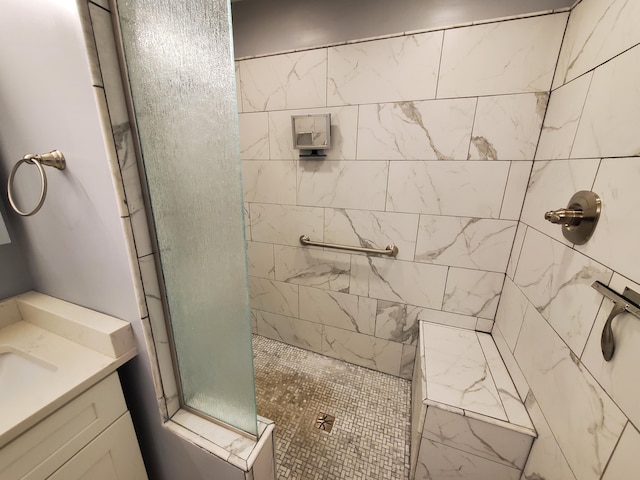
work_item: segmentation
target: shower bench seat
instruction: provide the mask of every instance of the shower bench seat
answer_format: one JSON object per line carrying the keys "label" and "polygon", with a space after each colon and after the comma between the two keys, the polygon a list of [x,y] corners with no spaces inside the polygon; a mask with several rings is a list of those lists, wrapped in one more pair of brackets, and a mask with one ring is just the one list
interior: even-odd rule
{"label": "shower bench seat", "polygon": [[435,480],[456,478],[468,479],[519,480],[530,451],[536,433],[495,344],[490,334],[440,325],[422,321],[412,383],[412,397],[411,480]]}

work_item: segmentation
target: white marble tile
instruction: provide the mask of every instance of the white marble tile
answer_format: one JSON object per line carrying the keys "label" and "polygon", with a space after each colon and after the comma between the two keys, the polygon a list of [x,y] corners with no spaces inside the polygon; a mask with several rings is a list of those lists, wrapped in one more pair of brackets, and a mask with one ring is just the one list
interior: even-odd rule
{"label": "white marble tile", "polygon": [[503,284],[504,274],[492,272],[455,268],[451,267],[448,273],[442,309],[445,311],[494,320]]}
{"label": "white marble tile", "polygon": [[492,97],[482,97],[478,99],[478,105],[473,129],[469,154],[469,159],[478,160],[533,160],[537,145],[548,98],[548,93],[530,93],[532,94],[504,95]]}
{"label": "white marble tile", "polygon": [[536,159],[543,160],[564,159],[569,158],[591,80],[592,73],[588,73],[552,92],[550,98],[542,129],[540,139],[536,153]]}
{"label": "white marble tile", "polygon": [[348,292],[350,279],[350,255],[348,254],[302,247],[292,247],[275,245],[276,280],[295,284],[318,287],[337,291]]}
{"label": "white marble tile", "polygon": [[583,190],[591,190],[600,163],[599,159],[536,161],[534,164],[525,199],[521,220],[525,223],[565,244],[570,245],[569,241],[564,238],[561,227],[546,221],[543,214],[547,211],[565,208],[574,193]]}
{"label": "white marble tile", "polygon": [[516,350],[515,356],[558,443],[577,478],[587,480],[595,480],[599,478],[626,422],[626,418],[543,318],[534,308],[528,308]]}
{"label": "white marble tile", "polygon": [[298,286],[286,283],[253,277],[249,277],[248,283],[249,287],[249,296],[251,308],[289,316],[298,316]]}
{"label": "white marble tile", "polygon": [[315,288],[300,286],[299,295],[300,318],[317,323],[365,334],[373,335],[375,331],[376,309],[376,300],[365,297],[361,297],[344,293]]}
{"label": "white marble tile", "polygon": [[396,259],[413,261],[414,256],[419,214],[406,214],[357,210],[334,209],[325,209],[324,230],[324,241],[330,243],[359,246],[370,248],[383,248],[392,244],[398,246],[398,254]]}
{"label": "white marble tile", "polygon": [[525,404],[529,414],[535,426],[538,436],[533,445],[523,473],[523,480],[545,479],[546,480],[577,480],[570,468],[547,423],[533,395],[529,395]]}
{"label": "white marble tile", "polygon": [[[612,324],[615,342],[615,349],[613,358],[607,363],[602,356],[600,342],[603,327],[613,307],[613,302],[604,298],[586,347],[582,357],[582,362],[623,411],[628,418],[638,426],[640,422],[640,386],[637,381],[637,358],[640,345],[640,321],[629,314],[622,314],[616,317]],[[628,287],[640,293],[640,286],[615,273],[609,286],[614,290],[621,293]]]}
{"label": "white marble tile", "polygon": [[640,138],[635,127],[640,121],[640,91],[637,87],[636,79],[640,73],[640,46],[637,46],[598,68],[594,72],[571,154],[571,158],[632,156],[640,154]]}
{"label": "white marble tile", "polygon": [[270,161],[242,161],[242,177],[244,201],[249,202],[271,203],[295,205],[296,201],[296,196],[297,166],[295,161]]}
{"label": "white marble tile", "polygon": [[554,81],[554,88],[584,73],[625,50],[640,42],[640,33],[637,28],[636,19],[640,17],[640,5],[633,1],[621,0],[582,0],[572,11],[558,61],[557,72]]}
{"label": "white marble tile", "polygon": [[622,435],[619,443],[612,457],[605,473],[601,480],[613,480],[629,478],[629,475],[636,475],[640,468],[640,456],[637,455],[640,450],[640,433],[634,428],[632,424],[628,423]]}
{"label": "white marble tile", "polygon": [[283,245],[299,246],[299,236],[306,234],[313,240],[323,241],[324,209],[320,208],[251,203],[250,207],[251,211],[251,218],[252,240],[260,242],[266,242]]}
{"label": "white marble tile", "polygon": [[510,375],[517,390],[519,396],[522,401],[526,398],[530,390],[529,385],[504,338],[498,326],[496,324],[491,333],[492,337]]}
{"label": "white marble tile", "polygon": [[447,267],[432,265],[427,265],[390,259],[353,255],[351,259],[351,276],[350,293],[384,300],[437,309],[441,308],[447,271]]}
{"label": "white marble tile", "polygon": [[506,185],[500,213],[500,218],[510,220],[519,220],[525,196],[526,190],[533,162],[525,161],[513,161],[511,164]]}
{"label": "white marble tile", "polygon": [[419,326],[418,321],[420,314],[424,313],[424,308],[393,302],[378,300],[375,321],[375,336],[401,343],[416,345],[419,333]]}
{"label": "white marble tile", "polygon": [[396,376],[399,376],[403,344],[377,338],[372,336],[347,331],[325,325],[323,333],[322,353],[325,355]]}
{"label": "white marble tile", "polygon": [[496,318],[496,322],[512,352],[515,348],[526,310],[529,304],[529,301],[511,279],[506,278],[501,295],[500,303],[497,310]]}
{"label": "white marble tile", "polygon": [[278,110],[326,106],[326,71],[327,49],[321,49],[304,51],[239,61],[241,91],[243,112]]}
{"label": "white marble tile", "polygon": [[534,427],[520,398],[517,390],[496,346],[490,334],[482,333],[477,333],[478,338],[500,397],[504,409],[510,423],[530,430],[531,434],[530,438],[534,436]]}
{"label": "white marble tile", "polygon": [[416,471],[415,480],[466,479],[487,479],[520,480],[520,470],[471,454],[462,451],[427,439],[422,439]]}
{"label": "white marble tile", "polygon": [[298,205],[304,205],[373,210],[384,210],[388,171],[388,162],[376,161],[326,161],[300,161],[298,165],[297,193]]}
{"label": "white marble tile", "polygon": [[484,270],[503,273],[506,268],[516,229],[516,222],[512,221],[473,218],[421,215],[417,239],[415,260],[421,262],[432,263]]}
{"label": "white marble tile", "polygon": [[386,210],[399,212],[498,218],[499,216],[509,169],[509,162],[483,162],[461,161],[457,162],[441,161],[408,161],[390,163]]}
{"label": "white marble tile", "polygon": [[349,106],[347,107],[317,108],[309,110],[290,110],[269,112],[269,138],[270,154],[272,159],[298,159],[300,151],[293,148],[291,115],[321,114],[331,114],[331,148],[324,151],[328,160],[354,160],[356,156],[357,124],[358,120],[358,106]]}
{"label": "white marble tile", "polygon": [[637,185],[640,178],[640,158],[620,158],[618,159],[603,159],[600,163],[593,189],[601,198],[603,205],[601,214],[595,231],[591,239],[585,245],[575,247],[580,251],[627,277],[640,281],[640,256],[637,249],[640,232],[636,222],[630,220],[634,215],[633,210],[635,206],[640,204],[640,190]]}
{"label": "white marble tile", "polygon": [[107,10],[109,10],[109,0],[91,0],[91,3],[94,3],[101,6],[102,7]]}
{"label": "white marble tile", "polygon": [[475,329],[476,331],[490,334],[492,332],[494,324],[494,320],[486,319],[482,318],[478,318],[477,321]]}
{"label": "white marble tile", "polygon": [[476,98],[459,99],[406,102],[361,105],[359,109],[358,126],[357,158],[367,160],[466,160],[476,104]]}
{"label": "white marble tile", "polygon": [[402,348],[401,362],[399,376],[402,378],[410,380],[412,379],[417,348],[417,345],[408,345],[404,344]]}
{"label": "white marble tile", "polygon": [[436,407],[429,407],[427,411],[423,434],[425,438],[489,460],[521,470],[524,466],[533,440],[532,437],[491,424],[443,410]]}
{"label": "white marble tile", "polygon": [[388,102],[435,98],[436,85],[443,37],[443,31],[391,38],[345,45],[329,48],[328,56],[327,105],[361,104],[379,102]]}
{"label": "white marble tile", "polygon": [[247,244],[247,257],[248,273],[250,276],[270,279],[275,280],[275,265],[273,245],[269,243],[263,243],[248,241]]}
{"label": "white marble tile", "polygon": [[501,400],[479,342],[476,332],[438,325],[425,323],[423,324],[427,389],[428,398],[434,401],[502,420],[508,421]]}
{"label": "white marble tile", "polygon": [[251,240],[250,223],[250,204],[248,203],[243,203],[243,220],[245,228],[245,240],[247,241]]}
{"label": "white marble tile", "polygon": [[514,278],[517,265],[519,259],[527,228],[526,223],[518,222],[517,228],[510,255],[506,273],[508,277],[512,279]]}
{"label": "white marble tile", "polygon": [[257,113],[245,113],[239,114],[240,152],[241,159],[256,160],[264,160],[270,158],[269,151],[269,114],[265,112]]}
{"label": "white marble tile", "polygon": [[236,87],[236,97],[238,109],[238,113],[242,113],[242,103],[241,84],[240,73],[239,62],[234,62],[235,77]]}
{"label": "white marble tile", "polygon": [[590,287],[593,282],[599,280],[606,284],[612,276],[611,270],[568,247],[530,228],[527,232],[515,277],[515,283],[528,298],[535,308],[543,315],[572,350],[578,354],[582,352],[601,302],[601,295]]}
{"label": "white marble tile", "polygon": [[552,15],[542,16],[448,30],[445,33],[437,94],[437,98],[542,91],[549,90],[568,14],[568,12]]}
{"label": "white marble tile", "polygon": [[[423,402],[426,386],[424,381],[421,355],[417,355],[414,361],[413,374],[411,378],[411,415],[410,460],[410,478],[414,478],[420,444],[422,437],[424,422],[426,415],[427,407]],[[419,341],[418,349],[423,349]]]}
{"label": "white marble tile", "polygon": [[474,330],[478,320],[476,317],[425,308],[419,315],[419,320],[454,327],[470,330]]}
{"label": "white marble tile", "polygon": [[251,319],[251,324],[252,334],[258,334],[257,327],[257,313],[258,311],[254,309],[251,309],[250,313]]}
{"label": "white marble tile", "polygon": [[322,353],[322,326],[315,323],[303,321],[299,319],[261,311],[257,311],[257,326],[258,334],[294,346],[319,353]]}

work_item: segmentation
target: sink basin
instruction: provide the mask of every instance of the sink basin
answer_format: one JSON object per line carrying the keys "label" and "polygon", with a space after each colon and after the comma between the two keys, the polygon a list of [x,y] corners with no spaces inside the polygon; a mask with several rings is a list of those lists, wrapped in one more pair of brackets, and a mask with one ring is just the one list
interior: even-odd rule
{"label": "sink basin", "polygon": [[46,361],[10,347],[2,346],[0,349],[0,402],[36,386],[47,377],[55,374],[56,366]]}

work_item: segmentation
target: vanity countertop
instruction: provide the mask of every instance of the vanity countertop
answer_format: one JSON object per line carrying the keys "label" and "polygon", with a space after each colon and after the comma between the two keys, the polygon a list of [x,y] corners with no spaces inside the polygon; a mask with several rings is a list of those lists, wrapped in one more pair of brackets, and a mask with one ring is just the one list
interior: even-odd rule
{"label": "vanity countertop", "polygon": [[111,373],[137,354],[133,334],[130,323],[37,292],[29,292],[0,302],[0,448]]}

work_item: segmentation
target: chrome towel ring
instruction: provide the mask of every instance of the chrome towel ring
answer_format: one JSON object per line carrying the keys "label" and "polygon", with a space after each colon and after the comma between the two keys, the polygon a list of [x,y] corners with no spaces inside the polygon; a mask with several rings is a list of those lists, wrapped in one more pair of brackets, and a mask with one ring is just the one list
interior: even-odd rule
{"label": "chrome towel ring", "polygon": [[[22,216],[32,216],[40,210],[46,198],[47,188],[47,178],[43,166],[49,166],[61,170],[66,169],[66,161],[64,156],[59,150],[55,150],[44,154],[26,155],[14,165],[9,177],[7,186],[9,202],[15,212]],[[13,184],[15,175],[18,169],[23,163],[34,165],[39,169],[41,180],[41,193],[40,198],[35,208],[29,212],[23,212],[17,207],[13,196]]]}

